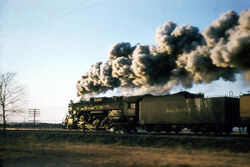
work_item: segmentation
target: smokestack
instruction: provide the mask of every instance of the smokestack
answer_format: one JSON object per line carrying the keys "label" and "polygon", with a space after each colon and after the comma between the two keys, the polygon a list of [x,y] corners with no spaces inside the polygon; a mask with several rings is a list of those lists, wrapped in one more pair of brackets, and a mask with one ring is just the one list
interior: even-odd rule
{"label": "smokestack", "polygon": [[91,66],[89,72],[82,76],[81,80],[77,82],[77,92],[79,96],[91,96],[118,88],[129,90],[137,94],[144,93],[151,93],[155,94],[167,92],[175,85],[179,84],[187,88],[192,87],[193,83],[208,83],[221,78],[227,81],[235,81],[235,73],[243,73],[245,80],[250,81],[250,9],[242,11],[240,15],[233,11],[229,11],[223,14],[201,33],[197,27],[186,25],[179,26],[172,22],[167,22],[163,25],[157,28],[155,38],[157,46],[147,45],[140,45],[132,46],[126,42],[116,43],[110,48],[108,61],[104,63],[99,62]]}

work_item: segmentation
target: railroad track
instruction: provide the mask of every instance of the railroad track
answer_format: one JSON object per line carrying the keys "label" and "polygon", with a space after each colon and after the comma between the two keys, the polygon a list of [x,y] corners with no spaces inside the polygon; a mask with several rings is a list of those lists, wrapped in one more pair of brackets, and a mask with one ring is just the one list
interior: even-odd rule
{"label": "railroad track", "polygon": [[208,133],[210,134],[195,133],[187,131],[178,133],[174,133],[154,132],[145,132],[129,133],[125,133],[121,131],[116,132],[98,131],[87,131],[83,132],[79,130],[68,130],[56,128],[34,128],[36,129],[30,128],[8,128],[7,130],[11,132],[17,132],[22,133],[20,132],[27,133],[57,133],[76,134],[95,135],[104,135],[131,136],[145,136],[164,137],[200,137],[227,138],[241,138],[239,137],[245,138],[249,138],[250,140],[250,136],[245,132],[241,132],[235,131],[233,133],[229,134],[220,134]]}

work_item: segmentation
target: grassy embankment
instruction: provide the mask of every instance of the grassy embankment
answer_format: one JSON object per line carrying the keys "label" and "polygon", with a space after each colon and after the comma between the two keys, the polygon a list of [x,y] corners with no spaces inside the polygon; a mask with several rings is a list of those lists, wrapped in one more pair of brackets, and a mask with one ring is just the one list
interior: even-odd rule
{"label": "grassy embankment", "polygon": [[115,166],[119,167],[126,166],[165,166],[163,167],[172,166],[249,166],[250,160],[250,142],[249,138],[242,138],[238,139],[234,138],[206,138],[182,137],[178,136],[172,137],[156,137],[148,135],[143,136],[127,135],[88,134],[70,133],[56,133],[39,132],[35,133],[21,132],[8,132],[8,138],[0,138],[0,155],[3,166]]}

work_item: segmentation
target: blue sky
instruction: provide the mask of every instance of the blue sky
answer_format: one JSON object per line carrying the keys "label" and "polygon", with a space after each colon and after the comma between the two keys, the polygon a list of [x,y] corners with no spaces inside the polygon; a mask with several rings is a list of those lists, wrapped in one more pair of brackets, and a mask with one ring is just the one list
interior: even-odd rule
{"label": "blue sky", "polygon": [[[40,1],[36,0],[0,0],[0,71],[4,72],[8,71],[17,73],[19,81],[27,87],[28,99],[27,108],[41,108],[41,121],[60,122],[63,116],[67,111],[68,100],[76,98],[76,81],[80,79],[83,74],[88,71],[90,66],[98,61],[107,61],[109,48],[116,42],[129,42],[133,45],[138,43],[155,45],[154,36],[156,28],[161,25],[170,20],[180,25],[185,24],[196,26],[202,31],[223,13],[229,10],[233,10],[240,14],[241,10],[250,8],[250,1],[246,0],[179,0],[174,1],[170,0],[128,0],[124,1],[112,0],[44,0]],[[237,76],[238,80],[233,83],[220,81],[216,81],[208,85],[196,85],[187,91],[198,92],[202,92],[209,96],[228,95],[228,91],[233,91],[236,96],[243,92],[250,90],[248,85],[243,82],[241,76]],[[185,90],[183,88],[175,87],[173,91]]]}

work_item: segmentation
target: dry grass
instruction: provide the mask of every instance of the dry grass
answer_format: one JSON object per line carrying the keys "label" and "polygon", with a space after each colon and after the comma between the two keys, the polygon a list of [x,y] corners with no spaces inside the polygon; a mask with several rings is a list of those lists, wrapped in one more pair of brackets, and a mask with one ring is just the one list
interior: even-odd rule
{"label": "dry grass", "polygon": [[16,138],[16,137],[4,139],[0,138],[0,155],[3,167],[14,166],[55,166],[63,166],[67,167],[74,166],[78,167],[82,166],[87,167],[85,166],[95,167],[97,166],[110,167],[114,166],[119,167],[139,166],[148,167],[153,167],[158,166],[167,167],[172,166],[176,167],[203,166],[233,166],[231,167],[240,166],[249,166],[250,160],[250,152],[244,153],[237,153],[224,150],[222,151],[213,151],[205,149],[198,150],[196,149],[184,149],[183,147],[169,148],[159,148],[135,146],[129,146],[110,144],[103,144],[87,143],[63,141],[57,141],[49,142],[45,140],[39,140],[31,136],[23,138]]}

